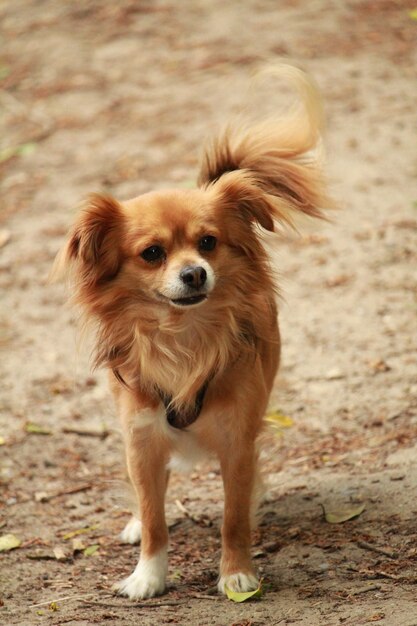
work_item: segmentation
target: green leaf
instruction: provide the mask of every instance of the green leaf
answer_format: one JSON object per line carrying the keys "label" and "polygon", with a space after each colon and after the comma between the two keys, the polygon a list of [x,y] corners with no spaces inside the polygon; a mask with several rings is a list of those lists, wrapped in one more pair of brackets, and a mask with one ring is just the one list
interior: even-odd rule
{"label": "green leaf", "polygon": [[0,163],[7,161],[16,156],[24,156],[32,154],[37,148],[37,144],[33,142],[29,142],[16,146],[10,146],[0,150]]}
{"label": "green leaf", "polygon": [[18,147],[17,153],[22,156],[26,156],[32,154],[37,148],[37,144],[33,142],[30,142],[23,144]]}
{"label": "green leaf", "polygon": [[0,536],[0,552],[3,551],[8,551],[17,548],[21,545],[21,541],[15,535],[11,534],[5,534],[7,535]]}
{"label": "green leaf", "polygon": [[262,586],[262,581],[260,581],[258,588],[252,591],[246,592],[236,592],[229,589],[225,587],[226,594],[229,600],[232,600],[233,602],[240,603],[248,600],[253,598],[254,599],[259,598],[263,595]]}
{"label": "green leaf", "polygon": [[323,507],[325,518],[328,523],[336,524],[344,522],[355,518],[359,516],[365,509],[365,504],[361,504],[353,507],[343,507],[337,510],[325,511],[327,510]]}
{"label": "green leaf", "polygon": [[83,552],[84,556],[91,556],[96,553],[100,546],[99,544],[94,544],[85,548]]}
{"label": "green leaf", "polygon": [[45,435],[49,435],[53,433],[49,430],[35,423],[31,422],[27,422],[25,425],[25,431],[30,434]]}

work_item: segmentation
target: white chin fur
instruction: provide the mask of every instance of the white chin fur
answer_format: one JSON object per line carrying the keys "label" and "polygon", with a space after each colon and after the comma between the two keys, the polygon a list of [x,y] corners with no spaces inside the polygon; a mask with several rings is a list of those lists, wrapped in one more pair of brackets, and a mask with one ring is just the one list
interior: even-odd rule
{"label": "white chin fur", "polygon": [[149,598],[162,594],[165,589],[165,584],[168,564],[167,557],[167,548],[163,548],[160,552],[150,558],[141,557],[134,571],[129,577],[114,585],[113,590],[120,594],[128,597],[132,600],[137,600]]}
{"label": "white chin fur", "polygon": [[238,572],[236,573],[224,576],[221,577],[218,584],[218,588],[219,592],[226,594],[226,588],[234,592],[242,593],[256,590],[259,586],[259,582],[257,578],[254,574],[250,574]]}
{"label": "white chin fur", "polygon": [[142,525],[140,520],[133,516],[131,518],[120,535],[120,538],[123,543],[134,544],[139,543],[141,539],[142,529]]}

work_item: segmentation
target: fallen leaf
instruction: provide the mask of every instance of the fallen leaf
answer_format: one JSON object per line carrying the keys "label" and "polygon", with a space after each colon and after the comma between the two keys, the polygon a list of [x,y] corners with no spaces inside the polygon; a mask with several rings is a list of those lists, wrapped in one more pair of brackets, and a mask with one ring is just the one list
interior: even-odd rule
{"label": "fallen leaf", "polygon": [[91,556],[95,554],[98,550],[100,547],[100,545],[98,544],[94,544],[84,549],[84,556]]}
{"label": "fallen leaf", "polygon": [[85,544],[82,538],[77,537],[72,540],[72,549],[73,553],[77,552],[81,552],[85,550],[86,548]]}
{"label": "fallen leaf", "polygon": [[262,580],[261,580],[257,589],[252,591],[246,592],[238,592],[232,591],[226,587],[225,589],[228,599],[233,601],[239,603],[246,601],[253,598],[255,599],[261,597],[263,593],[262,590]]}
{"label": "fallen leaf", "polygon": [[21,541],[15,535],[11,534],[5,534],[7,535],[0,536],[0,552],[3,551],[8,551],[17,548],[21,545]]}
{"label": "fallen leaf", "polygon": [[42,491],[40,492],[35,492],[34,497],[35,501],[38,502],[47,502],[49,499],[49,497],[47,493]]}
{"label": "fallen leaf", "polygon": [[337,510],[332,510],[328,511],[323,507],[326,522],[334,524],[341,523],[357,517],[365,510],[365,504],[361,504],[356,506],[350,507],[343,507]]}
{"label": "fallen leaf", "polygon": [[280,412],[275,410],[266,414],[265,420],[269,422],[273,425],[280,428],[287,428],[292,427],[294,423],[291,417],[287,416]]}
{"label": "fallen leaf", "polygon": [[68,555],[67,555],[62,547],[58,546],[53,549],[53,553],[55,557],[55,559],[59,561],[63,561],[68,559]]}
{"label": "fallen leaf", "polygon": [[54,612],[59,610],[59,605],[55,602],[51,602],[49,605],[49,610]]}
{"label": "fallen leaf", "polygon": [[37,144],[33,142],[29,142],[19,146],[18,151],[17,151],[19,155],[24,156],[32,154],[37,148]]}
{"label": "fallen leaf", "polygon": [[412,20],[416,20],[417,22],[417,8],[409,11],[409,16]]}
{"label": "fallen leaf", "polygon": [[391,367],[382,359],[377,359],[379,360],[371,361],[368,363],[370,368],[372,369],[374,373],[385,372],[391,371]]}
{"label": "fallen leaf", "polygon": [[3,445],[5,445],[5,440],[1,435],[0,437],[0,446]]}
{"label": "fallen leaf", "polygon": [[63,536],[63,540],[67,540],[82,534],[86,534],[92,531],[97,529],[99,525],[95,523],[95,525],[88,527],[86,527],[72,531]]}
{"label": "fallen leaf", "polygon": [[345,378],[345,376],[342,371],[339,368],[335,367],[327,371],[324,377],[328,380],[337,380]]}
{"label": "fallen leaf", "polygon": [[16,156],[23,156],[31,154],[36,150],[37,144],[33,142],[23,144],[16,146],[10,146],[5,148],[0,151],[0,163],[7,161]]}
{"label": "fallen leaf", "polygon": [[35,423],[31,422],[26,422],[25,427],[25,431],[30,434],[45,435],[49,435],[53,433],[49,430]]}

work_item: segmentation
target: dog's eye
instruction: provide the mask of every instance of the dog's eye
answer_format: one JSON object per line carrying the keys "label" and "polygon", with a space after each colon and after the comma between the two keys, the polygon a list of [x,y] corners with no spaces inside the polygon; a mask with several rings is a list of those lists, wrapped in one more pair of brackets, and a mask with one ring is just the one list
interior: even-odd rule
{"label": "dog's eye", "polygon": [[211,251],[215,248],[217,241],[216,237],[215,237],[211,235],[207,235],[203,237],[202,237],[199,242],[199,249],[202,251]]}
{"label": "dog's eye", "polygon": [[155,262],[161,260],[165,258],[165,252],[162,247],[157,245],[153,245],[145,249],[140,255],[146,262],[150,263]]}

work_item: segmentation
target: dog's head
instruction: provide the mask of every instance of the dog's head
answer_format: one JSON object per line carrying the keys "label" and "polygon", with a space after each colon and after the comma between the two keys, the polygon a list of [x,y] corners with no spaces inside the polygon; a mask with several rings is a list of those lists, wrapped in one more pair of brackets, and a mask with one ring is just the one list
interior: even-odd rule
{"label": "dog's head", "polygon": [[107,308],[122,298],[126,307],[133,308],[134,302],[185,311],[206,305],[210,302],[225,303],[238,292],[243,299],[251,290],[250,285],[257,288],[262,284],[265,261],[263,250],[258,240],[258,224],[271,231],[274,227],[269,206],[262,193],[239,173],[233,172],[224,176],[217,182],[200,189],[153,192],[123,203],[108,196],[94,194],[88,198],[75,224],[58,263],[61,267],[71,265],[74,271],[81,302],[99,313],[100,302]]}

